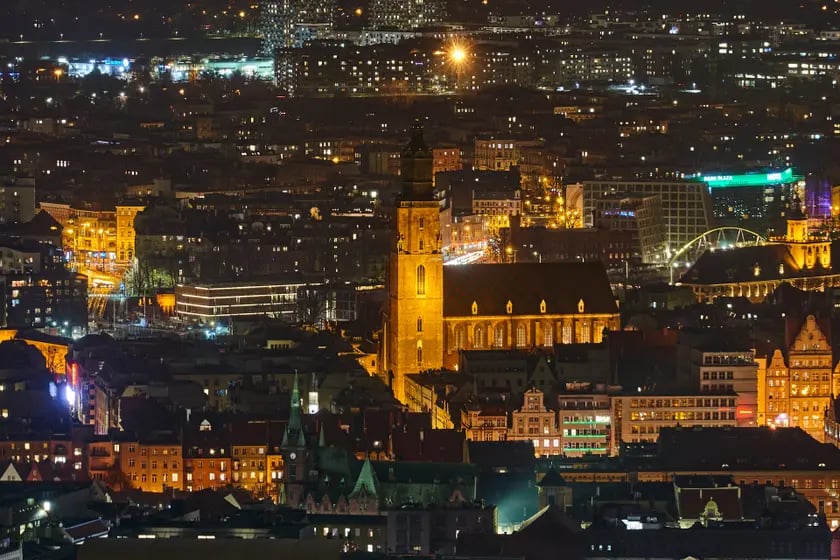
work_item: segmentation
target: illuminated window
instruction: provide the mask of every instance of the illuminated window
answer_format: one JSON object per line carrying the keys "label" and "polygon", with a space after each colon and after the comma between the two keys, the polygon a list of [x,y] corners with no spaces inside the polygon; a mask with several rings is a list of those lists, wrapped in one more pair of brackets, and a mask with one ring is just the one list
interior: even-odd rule
{"label": "illuminated window", "polygon": [[423,352],[422,343],[418,341],[417,352],[417,365],[419,369],[422,366],[423,362]]}
{"label": "illuminated window", "polygon": [[505,331],[504,326],[500,325],[495,327],[494,334],[494,347],[504,347]]}
{"label": "illuminated window", "polygon": [[425,295],[426,291],[426,271],[424,265],[417,266],[416,275],[416,287],[417,295]]}
{"label": "illuminated window", "polygon": [[474,347],[478,349],[483,348],[484,344],[484,336],[483,327],[479,325],[474,327]]}
{"label": "illuminated window", "polygon": [[543,331],[543,345],[548,347],[552,346],[554,341],[553,338],[553,331],[551,325],[545,325]]}
{"label": "illuminated window", "polygon": [[517,325],[516,336],[516,342],[518,347],[525,347],[527,343],[527,332],[526,328],[524,324]]}

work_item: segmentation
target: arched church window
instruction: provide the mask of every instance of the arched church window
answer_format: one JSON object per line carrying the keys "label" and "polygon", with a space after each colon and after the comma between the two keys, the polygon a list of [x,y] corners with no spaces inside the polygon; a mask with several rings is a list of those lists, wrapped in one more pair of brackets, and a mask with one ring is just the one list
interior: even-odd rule
{"label": "arched church window", "polygon": [[418,342],[417,349],[417,365],[418,369],[421,369],[423,364],[423,353],[422,342]]}
{"label": "arched church window", "polygon": [[527,330],[524,324],[518,324],[516,331],[516,343],[518,347],[525,347],[527,344]]}
{"label": "arched church window", "polygon": [[584,343],[588,343],[592,342],[591,337],[591,328],[590,323],[587,321],[581,325],[581,340],[580,342]]}
{"label": "arched church window", "polygon": [[495,327],[494,334],[494,346],[500,348],[505,346],[505,331],[504,326],[500,325]]}
{"label": "arched church window", "polygon": [[416,272],[416,289],[417,295],[425,295],[426,291],[426,271],[424,265],[418,265]]}
{"label": "arched church window", "polygon": [[423,331],[423,321],[422,317],[418,317],[417,320],[417,331],[418,333],[422,333]]}
{"label": "arched church window", "polygon": [[474,348],[483,348],[484,344],[484,335],[482,326],[478,325],[474,327]]}
{"label": "arched church window", "polygon": [[570,323],[565,323],[562,328],[562,344],[572,344],[572,327]]}
{"label": "arched church window", "polygon": [[554,342],[553,335],[553,330],[551,325],[544,325],[543,330],[543,345],[547,347],[552,346]]}

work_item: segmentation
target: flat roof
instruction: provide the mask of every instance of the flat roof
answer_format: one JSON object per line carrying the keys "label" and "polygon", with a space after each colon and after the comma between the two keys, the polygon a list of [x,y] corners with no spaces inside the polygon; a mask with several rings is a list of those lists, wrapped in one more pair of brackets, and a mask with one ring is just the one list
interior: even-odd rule
{"label": "flat roof", "polygon": [[756,186],[772,186],[785,184],[801,180],[803,177],[795,174],[793,168],[788,168],[783,170],[772,170],[744,174],[712,173],[699,174],[687,178],[691,181],[696,182],[705,182],[711,189],[720,188],[747,187]]}

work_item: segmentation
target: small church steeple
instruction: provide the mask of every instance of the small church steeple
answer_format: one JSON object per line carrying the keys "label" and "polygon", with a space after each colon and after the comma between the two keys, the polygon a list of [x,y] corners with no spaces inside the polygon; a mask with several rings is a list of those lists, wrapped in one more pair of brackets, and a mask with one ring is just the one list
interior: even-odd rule
{"label": "small church steeple", "polygon": [[288,447],[290,442],[298,447],[305,447],[305,440],[302,427],[301,402],[299,390],[299,385],[298,374],[295,373],[292,391],[290,401],[290,410],[289,421],[285,430],[282,442],[282,447]]}

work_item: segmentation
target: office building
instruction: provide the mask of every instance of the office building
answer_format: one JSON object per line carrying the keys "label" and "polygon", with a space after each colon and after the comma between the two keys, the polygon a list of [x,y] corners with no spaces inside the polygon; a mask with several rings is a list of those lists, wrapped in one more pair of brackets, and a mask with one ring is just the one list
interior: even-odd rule
{"label": "office building", "polygon": [[611,440],[613,456],[619,454],[621,443],[652,443],[657,441],[661,430],[680,426],[689,427],[736,427],[736,396],[733,392],[701,393],[693,393],[653,394],[643,393],[612,396],[611,400],[612,412]]}
{"label": "office building", "polygon": [[606,455],[610,453],[611,419],[610,397],[607,393],[591,392],[570,392],[557,395],[558,411],[558,428],[561,434],[562,455],[569,457],[578,457],[586,455]]}
{"label": "office building", "polygon": [[712,205],[708,189],[705,184],[688,182],[599,180],[583,182],[583,222],[585,227],[594,227],[598,200],[611,196],[624,195],[658,196],[661,200],[662,220],[664,224],[666,244],[665,250],[666,260],[686,244],[713,227]]}
{"label": "office building", "polygon": [[175,289],[176,307],[176,314],[184,319],[208,323],[234,318],[263,316],[288,320],[294,322],[298,320],[300,313],[298,301],[299,290],[318,284],[305,281],[301,278],[291,278],[284,280],[279,279],[268,282],[247,282],[232,284],[177,285]]}
{"label": "office building", "polygon": [[633,248],[632,255],[633,259],[646,264],[659,264],[667,262],[666,255],[666,227],[663,219],[661,197],[637,195],[633,196],[615,195],[596,200],[594,224],[599,228],[623,232],[631,238]]}

